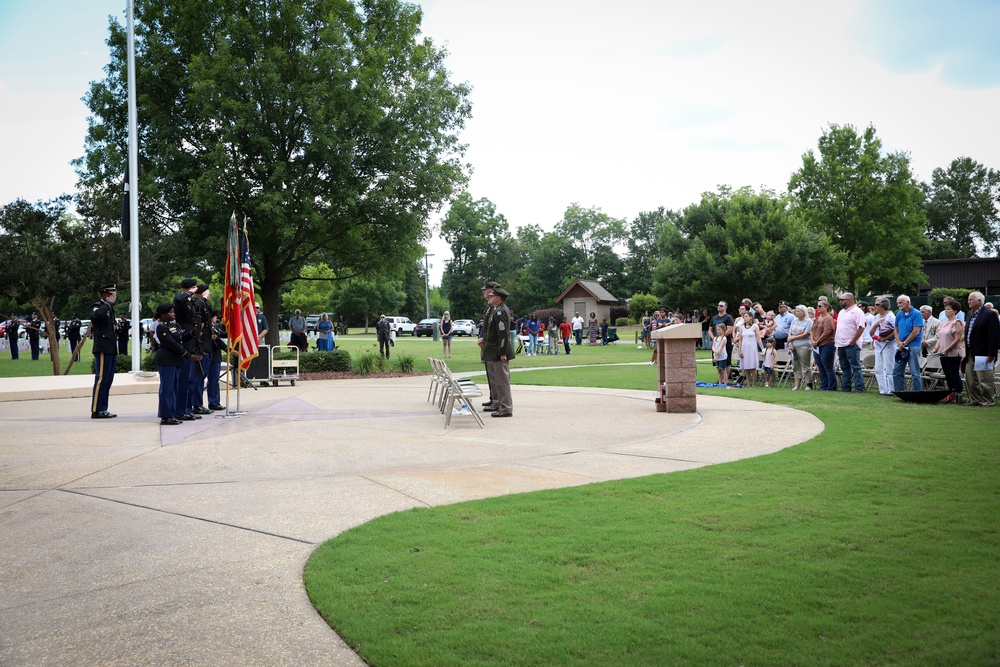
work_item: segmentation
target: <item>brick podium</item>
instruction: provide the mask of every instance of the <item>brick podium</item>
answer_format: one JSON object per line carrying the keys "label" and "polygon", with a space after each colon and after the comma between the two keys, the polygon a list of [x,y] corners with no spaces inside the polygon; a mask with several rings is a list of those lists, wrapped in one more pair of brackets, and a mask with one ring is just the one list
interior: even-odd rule
{"label": "brick podium", "polygon": [[657,410],[670,413],[694,413],[697,409],[696,381],[697,376],[695,351],[697,343],[702,337],[700,324],[691,323],[670,325],[652,332],[650,336],[656,347],[657,353],[658,384],[661,401],[657,404]]}

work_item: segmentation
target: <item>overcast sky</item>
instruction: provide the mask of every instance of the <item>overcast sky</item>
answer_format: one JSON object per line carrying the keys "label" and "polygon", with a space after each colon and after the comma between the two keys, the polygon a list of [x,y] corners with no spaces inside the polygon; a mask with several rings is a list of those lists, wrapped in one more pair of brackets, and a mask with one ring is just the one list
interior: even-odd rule
{"label": "overcast sky", "polygon": [[[424,0],[424,32],[450,52],[447,62],[455,80],[472,84],[473,115],[463,136],[474,171],[468,188],[474,197],[491,199],[513,227],[533,223],[550,230],[573,201],[625,219],[661,206],[680,210],[720,184],[785,189],[792,173],[829,123],[875,126],[887,149],[910,152],[916,177],[929,181],[933,169],[963,155],[1000,169],[1000,132],[995,128],[1000,104],[1000,1],[842,0],[835,2],[788,2],[625,0],[612,3],[583,0]],[[83,154],[87,109],[80,100],[107,62],[107,15],[124,16],[125,0],[0,0],[0,204],[22,197],[33,201],[75,191],[76,177],[68,161]],[[432,284],[438,284],[448,249],[433,232]]]}

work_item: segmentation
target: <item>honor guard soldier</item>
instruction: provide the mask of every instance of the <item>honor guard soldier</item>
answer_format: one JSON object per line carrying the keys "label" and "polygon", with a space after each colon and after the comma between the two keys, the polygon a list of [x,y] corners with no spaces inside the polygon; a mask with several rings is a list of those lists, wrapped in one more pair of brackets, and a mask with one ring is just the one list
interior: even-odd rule
{"label": "honor guard soldier", "polygon": [[114,378],[117,356],[117,340],[113,307],[118,295],[115,284],[110,284],[98,289],[100,300],[90,307],[90,329],[93,342],[93,352],[95,367],[95,379],[91,407],[91,417],[95,419],[114,418],[116,414],[108,412],[109,394]]}
{"label": "honor guard soldier", "polygon": [[39,360],[40,350],[40,333],[42,324],[36,312],[32,312],[31,318],[25,326],[28,336],[31,354],[31,359],[35,361]]}
{"label": "honor guard soldier", "polygon": [[197,279],[189,278],[181,282],[181,291],[174,299],[174,310],[176,323],[184,333],[185,347],[188,353],[187,360],[181,365],[177,402],[179,413],[183,415],[190,414],[190,419],[201,419],[200,415],[194,415],[191,411],[192,403],[188,395],[195,364],[190,358],[194,353],[196,341],[195,326],[196,311],[193,303],[198,283]]}
{"label": "honor guard soldier", "polygon": [[187,391],[180,384],[181,370],[191,357],[185,345],[183,330],[176,324],[173,304],[166,303],[158,306],[156,313],[158,320],[155,330],[154,339],[157,345],[155,360],[160,377],[158,414],[161,425],[177,425],[184,421],[194,420],[194,416],[182,413],[182,408],[178,405],[177,400],[182,390]]}
{"label": "honor guard soldier", "polygon": [[193,368],[189,383],[187,396],[189,412],[196,415],[209,414],[213,411],[204,406],[205,383],[211,358],[212,341],[211,334],[211,321],[212,315],[208,300],[210,296],[209,286],[205,284],[198,284],[190,303],[194,311],[195,333],[197,337],[194,341],[192,352],[201,359]]}
{"label": "honor guard soldier", "polygon": [[75,353],[76,349],[80,342],[82,323],[77,313],[73,313],[73,317],[67,325],[66,332],[70,347],[70,352],[74,354],[73,361],[79,361],[79,355]]}
{"label": "honor guard soldier", "polygon": [[509,329],[513,325],[511,311],[504,303],[509,294],[504,288],[497,287],[492,290],[489,303],[491,307],[484,321],[483,343],[481,353],[481,360],[485,363],[491,388],[494,393],[493,403],[483,410],[492,412],[492,417],[512,417],[512,401],[509,374],[509,363],[515,356],[514,348],[509,335]]}

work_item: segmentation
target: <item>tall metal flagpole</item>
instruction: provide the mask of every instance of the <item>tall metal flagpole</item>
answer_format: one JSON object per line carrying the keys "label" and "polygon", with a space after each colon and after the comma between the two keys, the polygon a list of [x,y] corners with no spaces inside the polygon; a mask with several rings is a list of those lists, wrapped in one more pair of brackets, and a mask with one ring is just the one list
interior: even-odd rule
{"label": "tall metal flagpole", "polygon": [[138,159],[135,58],[134,11],[134,0],[128,0],[127,8],[128,56],[128,150],[129,198],[130,260],[132,350],[132,372],[139,372],[142,346],[140,314],[139,258],[138,241]]}

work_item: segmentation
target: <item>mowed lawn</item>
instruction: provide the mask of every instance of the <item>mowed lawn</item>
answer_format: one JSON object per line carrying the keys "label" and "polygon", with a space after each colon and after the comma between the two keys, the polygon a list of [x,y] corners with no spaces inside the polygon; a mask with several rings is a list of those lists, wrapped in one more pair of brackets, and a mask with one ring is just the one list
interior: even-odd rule
{"label": "mowed lawn", "polygon": [[[338,536],[318,549],[305,567],[305,583],[314,605],[333,627],[367,662],[378,665],[999,665],[1000,654],[1000,409],[911,405],[879,396],[764,389],[701,391],[790,405],[816,414],[827,426],[815,439],[772,455],[690,471],[408,511],[382,517]],[[511,374],[515,383],[648,389],[654,394],[648,365],[530,371]],[[767,422],[733,423],[730,437],[767,436]],[[715,374],[707,364],[699,364],[700,379],[711,380]],[[644,356],[632,346],[631,358]]]}

